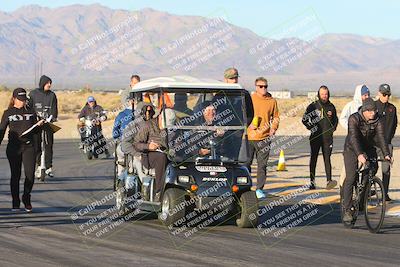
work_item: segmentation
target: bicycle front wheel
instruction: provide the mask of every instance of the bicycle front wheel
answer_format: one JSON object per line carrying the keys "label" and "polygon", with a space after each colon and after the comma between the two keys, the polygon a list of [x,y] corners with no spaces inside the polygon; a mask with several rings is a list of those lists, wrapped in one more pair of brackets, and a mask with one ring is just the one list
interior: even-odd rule
{"label": "bicycle front wheel", "polygon": [[385,198],[385,194],[382,181],[378,177],[373,177],[371,181],[367,185],[364,202],[365,206],[364,207],[366,224],[370,232],[375,233],[379,232],[383,224],[386,208]]}

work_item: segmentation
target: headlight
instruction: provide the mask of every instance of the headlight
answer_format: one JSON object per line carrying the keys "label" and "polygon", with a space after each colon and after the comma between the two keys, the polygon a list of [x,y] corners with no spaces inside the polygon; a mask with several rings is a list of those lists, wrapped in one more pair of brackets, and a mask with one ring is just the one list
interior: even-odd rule
{"label": "headlight", "polygon": [[243,177],[237,177],[237,183],[240,184],[247,184],[248,180],[249,179],[245,176]]}
{"label": "headlight", "polygon": [[189,183],[190,179],[190,176],[178,176],[178,182],[181,183]]}

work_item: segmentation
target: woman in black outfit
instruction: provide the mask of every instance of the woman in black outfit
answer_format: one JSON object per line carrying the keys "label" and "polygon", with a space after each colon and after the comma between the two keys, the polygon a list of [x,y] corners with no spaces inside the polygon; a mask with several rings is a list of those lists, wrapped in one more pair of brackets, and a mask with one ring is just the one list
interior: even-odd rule
{"label": "woman in black outfit", "polygon": [[[13,94],[8,109],[4,111],[0,125],[0,145],[3,139],[6,130],[9,126],[8,146],[7,144],[6,154],[9,161],[11,172],[11,182],[10,180],[12,199],[12,210],[17,212],[20,208],[19,185],[21,174],[21,168],[23,162],[25,173],[24,192],[22,196],[22,201],[24,204],[27,212],[32,212],[31,197],[31,193],[34,182],[35,158],[35,152],[34,135],[38,133],[38,129],[44,122],[44,120],[38,121],[34,111],[26,106],[27,97],[26,90],[22,88],[18,88],[13,91]],[[28,133],[22,136],[23,133],[35,124],[38,126]]]}

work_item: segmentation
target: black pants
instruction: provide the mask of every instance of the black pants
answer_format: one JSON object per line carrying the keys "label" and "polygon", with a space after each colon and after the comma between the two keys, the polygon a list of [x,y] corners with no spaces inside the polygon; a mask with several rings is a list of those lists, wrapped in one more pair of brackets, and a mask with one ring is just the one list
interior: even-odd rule
{"label": "black pants", "polygon": [[311,183],[315,183],[315,176],[317,161],[320,149],[322,148],[323,157],[325,166],[325,170],[327,181],[331,181],[332,180],[332,176],[331,157],[333,146],[333,138],[331,139],[315,138],[310,140],[311,154],[309,167]]}
{"label": "black pants", "polygon": [[7,146],[6,153],[9,163],[11,171],[11,177],[10,184],[13,203],[13,207],[20,207],[19,189],[19,185],[21,176],[22,163],[24,166],[25,175],[24,188],[24,197],[30,196],[34,182],[35,160],[35,150],[32,144],[28,145],[13,146],[11,145]]}
{"label": "black pants", "polygon": [[41,133],[40,133],[38,145],[37,162],[39,166],[41,162],[41,153],[42,149],[41,145],[43,134],[44,131],[44,137],[45,157],[45,165],[46,169],[51,168],[52,166],[53,152],[54,134],[52,130],[50,129],[46,129]]}
{"label": "black pants", "polygon": [[254,154],[256,155],[257,165],[257,189],[263,189],[266,179],[267,171],[267,167],[270,151],[270,146],[271,142],[268,138],[263,140],[257,141],[250,140],[249,143],[249,158],[246,164],[246,166],[251,174],[251,165],[253,160]]}
{"label": "black pants", "polygon": [[156,152],[149,152],[148,151],[147,156],[148,157],[142,156],[142,164],[143,164],[148,168],[154,168],[155,170],[155,176],[156,180],[155,187],[155,191],[156,193],[160,192],[164,184],[164,176],[166,169],[167,162],[167,158],[165,154],[164,153]]}
{"label": "black pants", "polygon": [[[359,178],[357,173],[358,165],[358,157],[354,152],[345,150],[347,151],[343,151],[345,170],[346,170],[346,177],[343,184],[343,196],[344,200],[343,202],[345,209],[349,210],[352,206],[352,199],[354,186],[357,182],[358,178]],[[372,158],[370,157],[374,158],[378,155],[376,155],[376,151],[368,151],[367,156],[367,157]],[[377,165],[373,168],[377,169]]]}
{"label": "black pants", "polygon": [[[389,191],[389,187],[391,172],[391,165],[389,161],[383,161],[382,163],[381,161],[382,176],[382,180],[385,192],[386,196],[387,195]],[[392,144],[388,144],[389,149],[391,158],[393,155],[393,146]],[[384,156],[381,150],[382,149],[377,149],[377,154],[378,152],[379,157],[383,159],[385,155]]]}

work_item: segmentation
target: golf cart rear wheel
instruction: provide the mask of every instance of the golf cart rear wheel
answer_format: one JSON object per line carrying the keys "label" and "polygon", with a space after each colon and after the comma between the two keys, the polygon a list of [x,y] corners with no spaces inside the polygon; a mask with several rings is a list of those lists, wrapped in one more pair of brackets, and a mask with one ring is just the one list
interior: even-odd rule
{"label": "golf cart rear wheel", "polygon": [[125,201],[126,194],[125,193],[123,182],[119,181],[117,181],[115,185],[116,191],[116,198],[115,196],[116,203],[116,207],[120,215],[124,215],[126,211],[125,205],[124,201]]}
{"label": "golf cart rear wheel", "polygon": [[185,203],[184,205],[185,199],[185,191],[181,189],[175,188],[168,188],[164,193],[161,204],[161,213],[159,214],[159,218],[163,224],[169,227],[171,226],[176,227],[180,226],[182,221],[185,220],[186,210]]}
{"label": "golf cart rear wheel", "polygon": [[113,190],[116,191],[117,184],[118,178],[118,170],[117,157],[115,157],[116,159],[114,161],[114,177],[113,186]]}
{"label": "golf cart rear wheel", "polygon": [[236,223],[238,227],[243,228],[248,228],[255,227],[257,226],[258,218],[257,212],[258,210],[258,201],[256,195],[254,191],[248,191],[243,193],[240,197],[239,204],[238,202],[239,208],[239,212],[237,220],[236,218]]}

